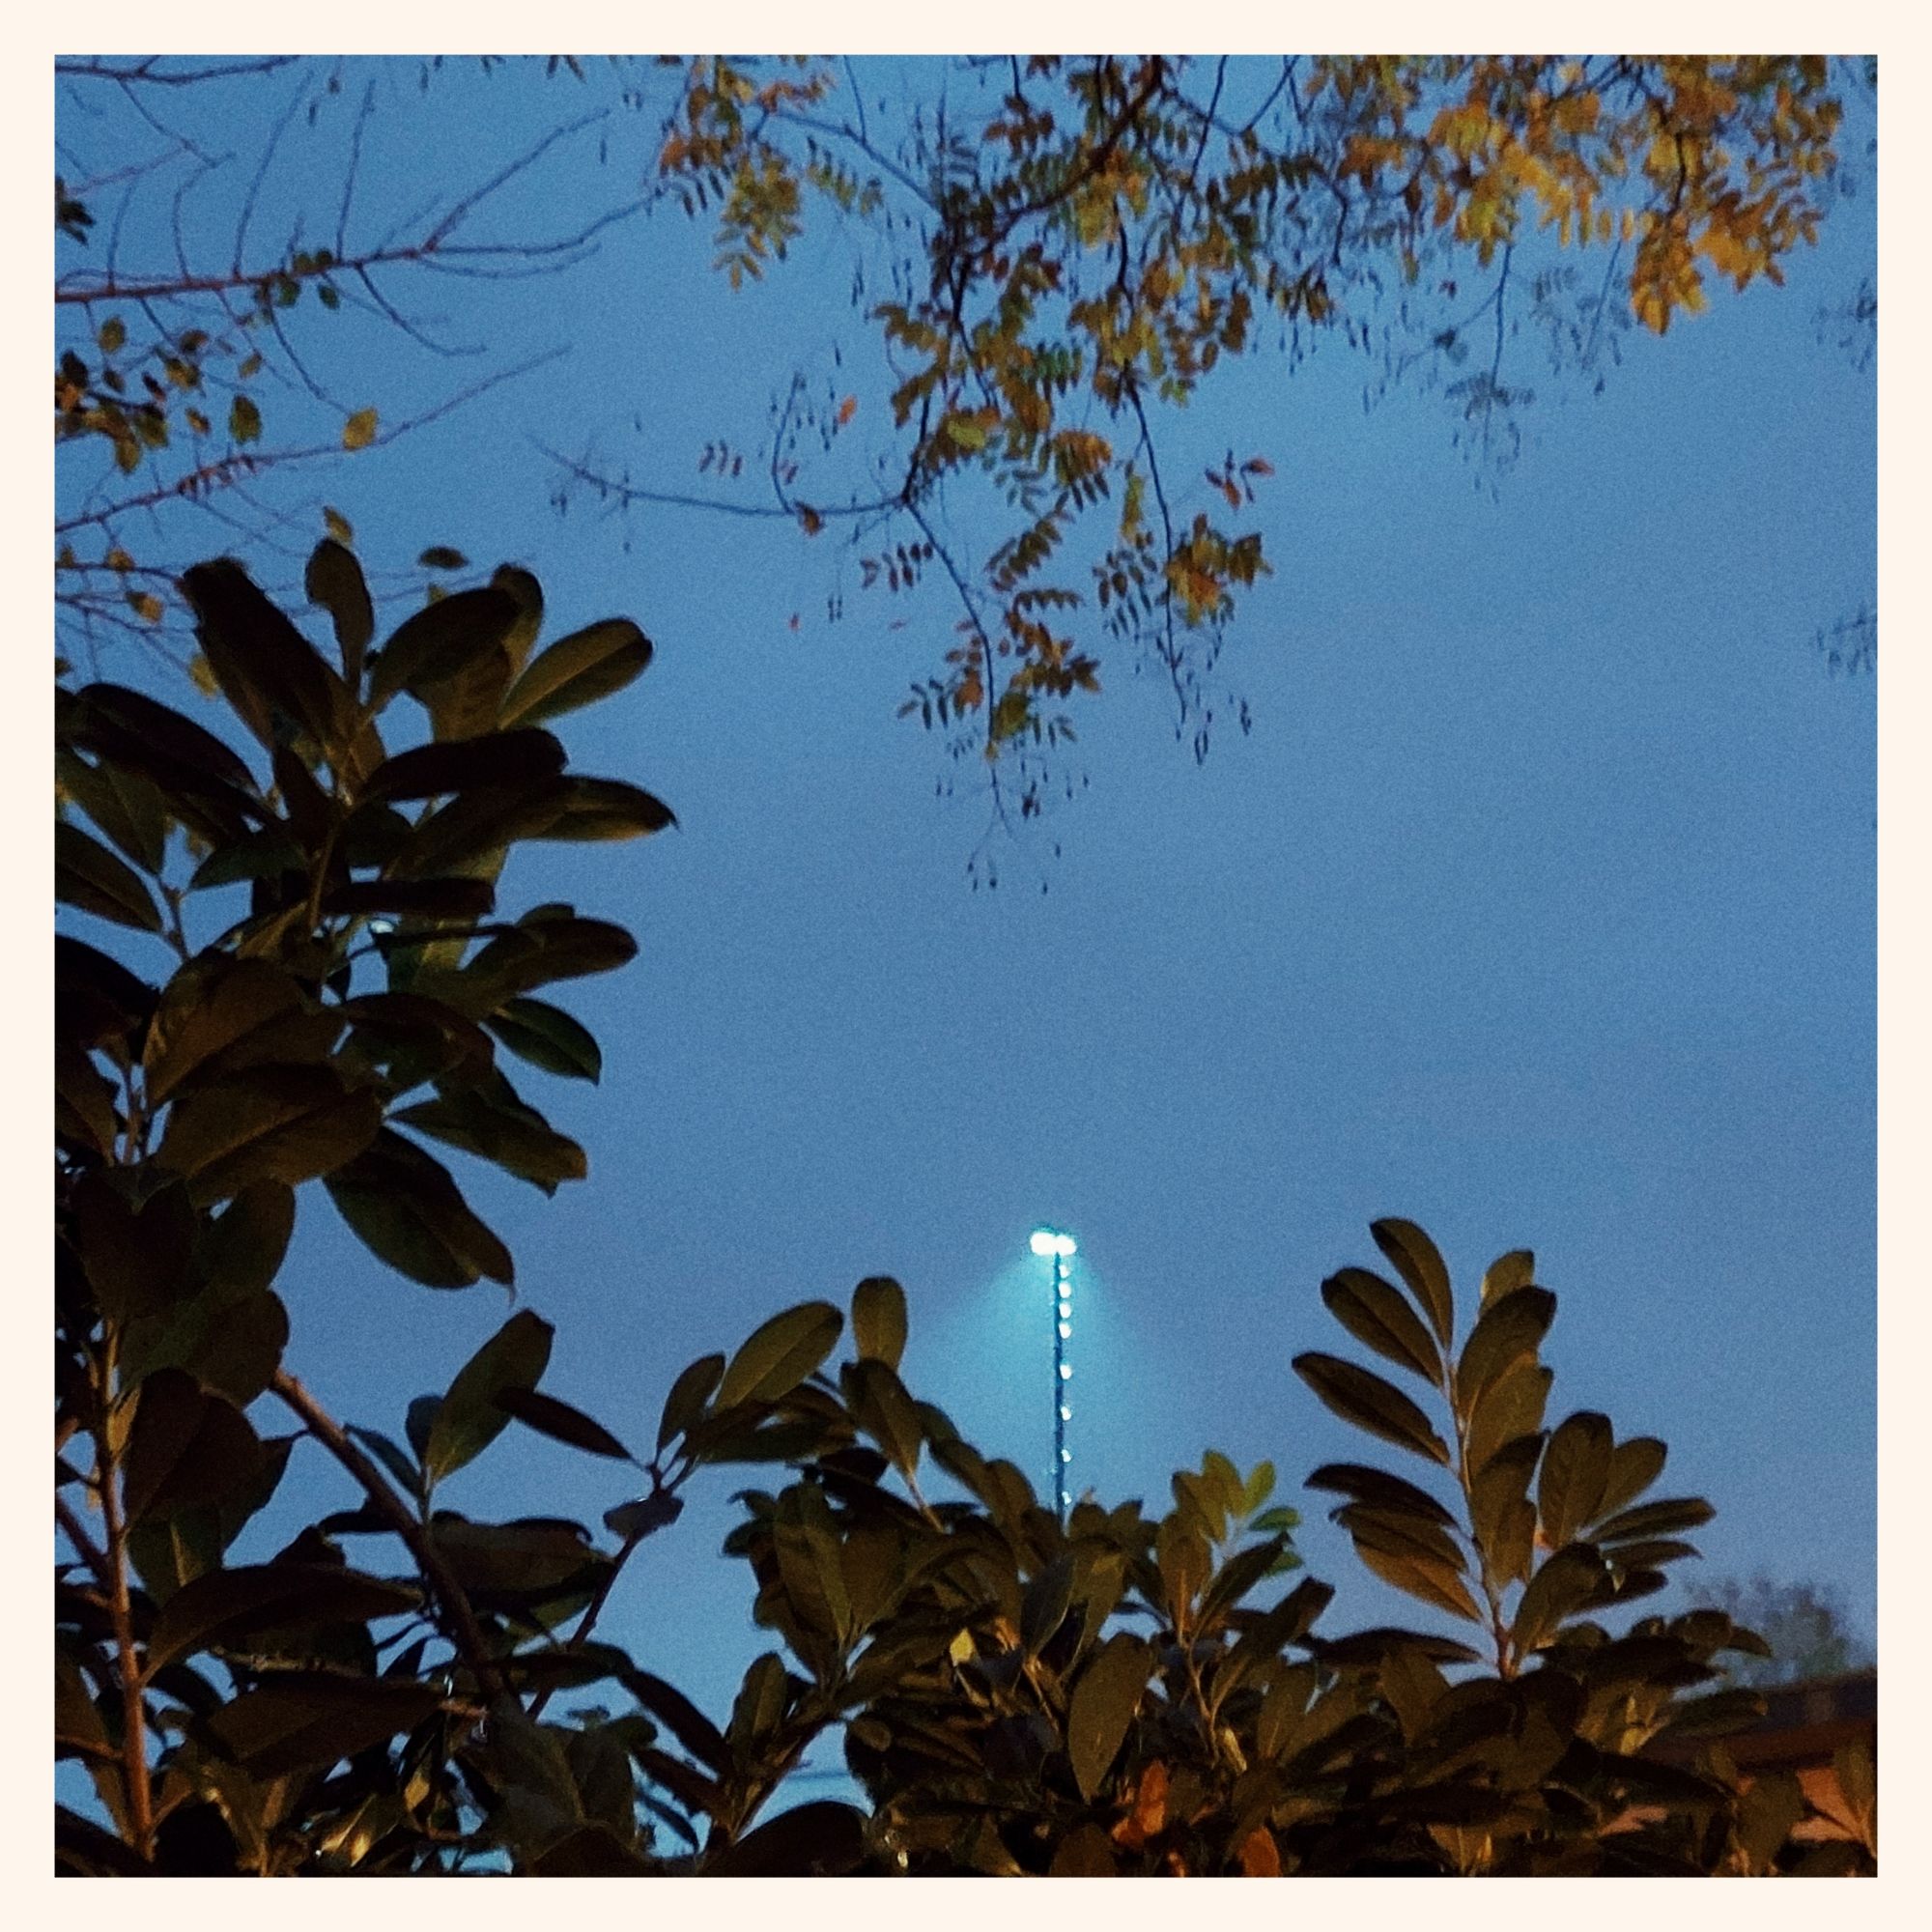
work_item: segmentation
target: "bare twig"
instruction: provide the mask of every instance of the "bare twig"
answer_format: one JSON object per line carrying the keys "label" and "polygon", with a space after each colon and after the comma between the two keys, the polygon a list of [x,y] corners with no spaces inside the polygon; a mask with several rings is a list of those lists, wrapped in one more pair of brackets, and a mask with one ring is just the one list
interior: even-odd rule
{"label": "bare twig", "polygon": [[298,55],[274,55],[249,61],[183,70],[156,70],[156,57],[124,66],[94,60],[55,61],[56,77],[105,80],[124,87],[133,83],[169,86],[189,86],[215,79],[270,72],[293,63]]}

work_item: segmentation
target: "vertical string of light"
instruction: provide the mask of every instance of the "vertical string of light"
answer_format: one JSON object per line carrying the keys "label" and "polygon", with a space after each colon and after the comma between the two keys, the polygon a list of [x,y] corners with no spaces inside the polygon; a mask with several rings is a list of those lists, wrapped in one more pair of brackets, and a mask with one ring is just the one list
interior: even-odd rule
{"label": "vertical string of light", "polygon": [[1054,1308],[1053,1330],[1053,1480],[1057,1518],[1064,1526],[1072,1499],[1070,1485],[1071,1451],[1066,1445],[1066,1426],[1071,1419],[1068,1384],[1073,1372],[1066,1358],[1066,1348],[1071,1336],[1071,1290],[1070,1260],[1078,1248],[1072,1236],[1046,1227],[1032,1234],[1030,1244],[1035,1255],[1050,1260]]}

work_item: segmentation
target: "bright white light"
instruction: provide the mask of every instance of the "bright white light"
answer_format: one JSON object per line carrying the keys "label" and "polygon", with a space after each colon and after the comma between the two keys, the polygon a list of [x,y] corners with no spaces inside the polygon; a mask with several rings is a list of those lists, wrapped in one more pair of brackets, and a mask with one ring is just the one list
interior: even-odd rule
{"label": "bright white light", "polygon": [[1072,1451],[1063,1449],[1061,1452],[1061,1460],[1064,1464],[1070,1463],[1072,1457]]}
{"label": "bright white light", "polygon": [[1073,1237],[1067,1235],[1061,1234],[1055,1236],[1053,1252],[1058,1256],[1064,1258],[1072,1257],[1077,1251],[1077,1245]]}
{"label": "bright white light", "polygon": [[1061,1340],[1065,1341],[1070,1339],[1071,1330],[1069,1322],[1062,1321],[1058,1325],[1058,1333]]}
{"label": "bright white light", "polygon": [[1058,1305],[1058,1316],[1063,1320],[1070,1319],[1071,1310],[1069,1301],[1063,1299]]}
{"label": "bright white light", "polygon": [[1061,1421],[1070,1421],[1072,1417],[1072,1412],[1069,1407],[1063,1406],[1059,1412]]}
{"label": "bright white light", "polygon": [[1043,1229],[1034,1232],[1030,1238],[1030,1248],[1035,1255],[1043,1258],[1055,1252],[1057,1237],[1052,1231]]}
{"label": "bright white light", "polygon": [[1060,1377],[1062,1380],[1069,1380],[1072,1376],[1072,1369],[1070,1365],[1062,1364],[1060,1368]]}

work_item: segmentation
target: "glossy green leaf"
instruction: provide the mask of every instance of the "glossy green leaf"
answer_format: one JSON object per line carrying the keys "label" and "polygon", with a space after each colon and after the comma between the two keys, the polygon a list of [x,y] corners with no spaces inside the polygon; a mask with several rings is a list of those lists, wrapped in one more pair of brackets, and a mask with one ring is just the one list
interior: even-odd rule
{"label": "glossy green leaf", "polygon": [[1717,1512],[1710,1503],[1698,1497],[1655,1500],[1621,1512],[1596,1523],[1591,1531],[1595,1541],[1603,1545],[1674,1535],[1697,1527],[1711,1520]]}
{"label": "glossy green leaf", "polygon": [[1519,1656],[1527,1656],[1548,1641],[1566,1620],[1590,1605],[1605,1581],[1602,1558],[1594,1546],[1572,1542],[1548,1558],[1535,1573],[1520,1600],[1512,1627],[1512,1640]]}
{"label": "glossy green leaf", "polygon": [[164,800],[156,787],[143,776],[106,761],[92,765],[63,744],[56,747],[56,781],[128,862],[150,874],[158,875],[164,867],[167,844],[168,821]]}
{"label": "glossy green leaf", "polygon": [[675,1378],[663,1406],[656,1446],[661,1452],[700,1418],[724,1371],[726,1358],[721,1353],[706,1356],[691,1364]]}
{"label": "glossy green leaf", "polygon": [[526,1309],[511,1316],[460,1371],[445,1394],[432,1425],[424,1456],[424,1466],[432,1483],[439,1483],[480,1454],[506,1428],[510,1415],[499,1400],[507,1391],[534,1389],[549,1360],[554,1332],[553,1325]]}
{"label": "glossy green leaf", "polygon": [[719,1411],[748,1401],[772,1401],[786,1393],[821,1366],[836,1345],[844,1322],[838,1310],[829,1302],[815,1301],[789,1308],[761,1325],[740,1348],[724,1373],[714,1406]]}
{"label": "glossy green leaf", "polygon": [[289,619],[232,559],[192,566],[180,582],[197,616],[196,633],[209,665],[231,706],[266,750],[286,742],[291,731],[306,737],[313,746],[332,753],[344,748],[354,709],[340,679]]}
{"label": "glossy green leaf", "polygon": [[381,1097],[371,1091],[350,1091],[329,1067],[286,1065],[252,1068],[227,1080],[199,1085],[174,1104],[157,1156],[159,1165],[187,1179],[191,1199],[208,1206],[263,1179],[293,1185],[317,1177],[331,1177],[356,1160],[372,1145],[382,1119]]}
{"label": "glossy green leaf", "polygon": [[1117,1633],[1093,1656],[1075,1684],[1066,1720],[1066,1746],[1081,1797],[1092,1803],[1096,1797],[1122,1745],[1151,1670],[1152,1656],[1146,1642],[1130,1634]]}
{"label": "glossy green leaf", "polygon": [[362,799],[417,800],[548,779],[562,773],[566,760],[563,747],[552,733],[534,728],[497,731],[467,739],[432,743],[395,754],[369,776],[361,790]]}
{"label": "glossy green leaf", "polygon": [[301,989],[288,974],[261,959],[234,959],[212,950],[184,964],[163,990],[144,1046],[143,1066],[149,1099],[156,1106],[203,1065],[264,1026],[304,1010]]}
{"label": "glossy green leaf", "polygon": [[636,1462],[630,1451],[610,1431],[574,1406],[533,1388],[507,1387],[497,1392],[494,1401],[511,1416],[543,1435],[588,1453],[614,1460]]}
{"label": "glossy green leaf", "polygon": [[322,900],[323,915],[335,918],[383,914],[424,922],[443,922],[467,926],[488,918],[495,905],[495,888],[491,881],[463,876],[423,879],[377,879],[355,882],[332,889]]}
{"label": "glossy green leaf", "polygon": [[404,690],[419,695],[424,688],[448,680],[491,653],[500,652],[520,615],[516,600],[500,588],[487,587],[460,591],[430,603],[400,625],[372,662],[368,699],[377,709]]}
{"label": "glossy green leaf", "polygon": [[464,1288],[484,1276],[507,1284],[515,1278],[510,1252],[469,1208],[447,1170],[412,1141],[384,1128],[365,1153],[323,1177],[332,1201],[356,1236],[381,1259],[410,1278],[432,1288]]}
{"label": "glossy green leaf", "polygon": [[573,777],[565,779],[561,810],[533,838],[556,841],[590,841],[620,840],[652,834],[676,824],[675,815],[660,799],[639,787],[614,780]]}
{"label": "glossy green leaf", "polygon": [[536,724],[580,708],[622,688],[642,672],[653,656],[653,645],[637,625],[626,618],[597,622],[552,644],[530,663],[506,695],[501,710],[503,724]]}
{"label": "glossy green leaf", "polygon": [[505,1079],[494,1073],[469,1086],[447,1088],[435,1098],[399,1109],[392,1117],[398,1124],[409,1126],[494,1163],[552,1195],[561,1181],[585,1179],[588,1161],[581,1146],[551,1128],[539,1114],[523,1103]]}
{"label": "glossy green leaf", "polygon": [[902,1356],[908,1330],[906,1299],[901,1286],[891,1277],[873,1276],[860,1281],[852,1297],[852,1330],[855,1349],[861,1356],[876,1359],[896,1371]]}
{"label": "glossy green leaf", "polygon": [[910,1478],[916,1470],[923,1445],[923,1434],[915,1406],[894,1369],[881,1359],[866,1356],[842,1369],[840,1378],[854,1421],[882,1450],[903,1476]]}
{"label": "glossy green leaf", "polygon": [[1456,1520],[1435,1497],[1401,1478],[1373,1467],[1349,1463],[1320,1465],[1306,1480],[1306,1487],[1350,1496],[1382,1510],[1408,1514],[1445,1527],[1456,1527]]}
{"label": "glossy green leaf", "polygon": [[67,1229],[98,1307],[111,1320],[121,1323],[167,1311],[191,1291],[195,1219],[182,1186],[162,1188],[136,1207],[122,1184],[101,1173],[80,1179],[71,1196]]}
{"label": "glossy green leaf", "polygon": [[54,940],[55,1037],[84,1051],[112,1041],[128,1039],[144,1029],[156,1004],[156,990],[106,954],[81,941],[57,933]]}
{"label": "glossy green leaf", "polygon": [[103,844],[74,825],[58,819],[54,826],[55,895],[58,900],[121,925],[158,935],[165,929],[162,917],[142,878]]}
{"label": "glossy green leaf", "polygon": [[705,1875],[734,1878],[800,1878],[847,1875],[856,1871],[865,1858],[867,1838],[866,1814],[849,1804],[829,1800],[810,1800],[766,1820],[715,1855],[706,1855],[700,1867]]}
{"label": "glossy green leaf", "polygon": [[345,678],[353,689],[359,685],[364,657],[374,633],[374,610],[361,569],[353,553],[330,536],[318,545],[308,560],[304,575],[304,588],[311,604],[328,610],[336,637]]}
{"label": "glossy green leaf", "polygon": [[627,1673],[624,1682],[651,1717],[664,1725],[691,1754],[723,1775],[728,1773],[733,1762],[724,1736],[681,1691],[661,1678],[644,1670]]}
{"label": "glossy green leaf", "polygon": [[1411,1549],[1396,1550],[1358,1541],[1355,1553],[1365,1566],[1392,1586],[1434,1606],[1481,1625],[1485,1620],[1458,1569]]}
{"label": "glossy green leaf", "polygon": [[1479,1473],[1492,1456],[1510,1442],[1542,1431],[1545,1407],[1553,1379],[1552,1371],[1533,1357],[1525,1356],[1489,1386],[1476,1403],[1466,1421],[1466,1465],[1472,1473]]}
{"label": "glossy green leaf", "polygon": [[277,1671],[271,1683],[244,1692],[210,1719],[210,1730],[254,1779],[267,1780],[308,1769],[324,1769],[413,1728],[440,1707],[440,1694],[434,1686],[389,1678],[349,1678],[323,1672]]}
{"label": "glossy green leaf", "polygon": [[140,1385],[125,1461],[124,1506],[128,1521],[169,1516],[199,1504],[216,1504],[255,1479],[260,1469],[261,1444],[247,1421],[232,1404],[202,1389],[192,1377],[178,1368],[161,1368]]}
{"label": "glossy green leaf", "polygon": [[231,1646],[266,1632],[285,1632],[345,1622],[356,1623],[409,1613],[421,1605],[420,1593],[412,1587],[328,1565],[281,1561],[214,1572],[186,1583],[171,1597],[156,1622],[148,1646],[146,1665],[149,1677],[171,1662],[211,1646]]}
{"label": "glossy green leaf", "polygon": [[596,1082],[601,1078],[602,1052],[593,1035],[573,1016],[553,1006],[530,998],[512,998],[483,1022],[516,1057],[554,1074]]}

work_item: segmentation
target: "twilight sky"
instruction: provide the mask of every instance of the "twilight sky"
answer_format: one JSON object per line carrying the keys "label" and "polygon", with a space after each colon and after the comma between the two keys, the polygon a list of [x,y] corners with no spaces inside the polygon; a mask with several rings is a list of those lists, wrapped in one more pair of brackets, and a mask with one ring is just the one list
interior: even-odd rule
{"label": "twilight sky", "polygon": [[[1861,127],[1846,143],[1863,177],[1787,276],[1652,338],[1630,335],[1601,395],[1554,382],[1525,333],[1506,372],[1540,389],[1520,461],[1496,477],[1452,446],[1455,406],[1414,387],[1363,408],[1374,367],[1332,344],[1296,371],[1264,350],[1165,427],[1182,478],[1231,443],[1275,465],[1259,512],[1276,573],[1246,600],[1222,662],[1255,717],[1195,767],[1156,680],[1103,659],[1104,697],[1080,711],[1082,792],[1018,841],[993,836],[998,890],[969,888],[985,808],[937,743],[892,711],[943,647],[954,611],[859,591],[854,556],[793,527],[674,510],[554,510],[555,474],[532,439],[689,489],[707,440],[755,447],[770,396],[800,364],[858,394],[855,435],[886,420],[885,378],[849,294],[851,246],[822,225],[766,283],[735,295],[709,269],[709,232],[669,209],[610,229],[598,257],[561,277],[415,292],[488,355],[459,366],[409,353],[391,330],[303,313],[300,343],[325,385],[389,417],[536,350],[569,354],[387,448],[279,488],[303,551],[335,504],[371,566],[400,567],[433,542],[539,574],[550,634],[628,613],[657,640],[658,662],[619,699],[563,724],[576,764],[645,783],[677,810],[682,829],[631,847],[542,847],[510,873],[507,904],[567,897],[638,932],[634,966],[561,992],[605,1042],[602,1087],[516,1077],[590,1151],[591,1179],[551,1200],[451,1153],[471,1198],[518,1254],[521,1300],[559,1324],[547,1388],[646,1442],[673,1374],[782,1307],[890,1271],[912,1297],[908,1383],[1045,1485],[1049,1421],[1045,1275],[1025,1236],[1043,1218],[1078,1235],[1074,1481],[1163,1500],[1168,1472],[1209,1448],[1276,1463],[1311,1570],[1338,1585],[1333,1626],[1412,1613],[1366,1577],[1299,1478],[1361,1444],[1290,1373],[1293,1353],[1349,1345],[1316,1293],[1335,1266],[1378,1263],[1366,1224],[1385,1212],[1421,1221],[1469,1292],[1494,1253],[1527,1244],[1558,1300],[1550,1420],[1585,1406],[1672,1445],[1662,1492],[1711,1496],[1706,1571],[1827,1582],[1869,1629],[1875,1595],[1875,678],[1832,676],[1811,637],[1874,596],[1876,383],[1813,324],[1872,270],[1874,201]],[[414,63],[350,63],[311,128],[297,115],[255,218],[261,253],[286,237],[300,192],[337,180],[354,99],[378,79],[356,210],[370,236],[615,90],[453,68],[418,94]],[[504,1317],[497,1291],[443,1296],[384,1274],[311,1188],[288,1275],[293,1366],[339,1414],[391,1431]],[[715,1553],[745,1474],[700,1477],[685,1520],[640,1551],[608,1628],[718,1716],[755,1651],[749,1574]],[[655,123],[618,107],[507,193],[498,231],[554,232],[633,193]],[[623,1492],[607,1465],[523,1434],[451,1483],[452,1506],[597,1516]],[[193,213],[225,235],[263,132],[322,64],[181,104],[181,126],[237,156]],[[63,96],[58,133],[96,166],[133,134]],[[129,208],[124,253],[166,261],[165,192]],[[932,90],[934,67],[867,64],[868,99]],[[168,688],[125,653],[102,672]],[[296,1483],[333,1484],[319,1455],[295,1462]]]}

